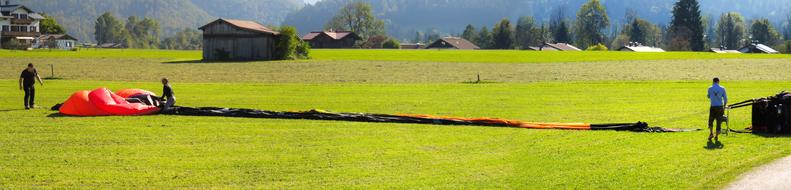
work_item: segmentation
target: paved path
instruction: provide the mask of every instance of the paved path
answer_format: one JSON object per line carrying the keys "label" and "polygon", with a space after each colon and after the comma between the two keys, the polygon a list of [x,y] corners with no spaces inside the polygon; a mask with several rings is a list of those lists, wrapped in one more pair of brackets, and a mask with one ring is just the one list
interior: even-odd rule
{"label": "paved path", "polygon": [[754,169],[748,173],[743,175],[736,181],[729,185],[726,189],[732,190],[751,189],[770,190],[791,189],[791,156],[789,156],[760,167]]}

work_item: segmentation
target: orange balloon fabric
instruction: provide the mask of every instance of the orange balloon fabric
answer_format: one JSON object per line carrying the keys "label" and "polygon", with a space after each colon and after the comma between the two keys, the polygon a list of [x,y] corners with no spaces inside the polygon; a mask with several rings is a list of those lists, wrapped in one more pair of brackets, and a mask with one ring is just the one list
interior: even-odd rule
{"label": "orange balloon fabric", "polygon": [[[79,116],[103,116],[112,115],[119,116],[142,115],[147,115],[156,113],[160,111],[160,108],[140,103],[130,103],[123,97],[115,94],[105,88],[101,88],[91,91],[82,91],[75,93],[61,106],[60,110],[61,114]],[[139,94],[140,93],[134,93],[132,94],[124,94],[131,96]]]}
{"label": "orange balloon fabric", "polygon": [[99,109],[93,106],[89,101],[88,95],[91,91],[78,91],[73,94],[59,109],[60,113],[67,115],[80,116],[105,116],[110,114]]}

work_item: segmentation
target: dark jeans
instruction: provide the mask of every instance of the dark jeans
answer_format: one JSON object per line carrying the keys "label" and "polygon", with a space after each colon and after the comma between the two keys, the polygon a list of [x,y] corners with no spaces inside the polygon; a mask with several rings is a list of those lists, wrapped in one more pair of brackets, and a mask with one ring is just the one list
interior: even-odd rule
{"label": "dark jeans", "polygon": [[25,86],[23,87],[24,93],[24,103],[25,107],[27,107],[31,108],[34,106],[35,94],[35,88],[32,84],[31,86]]}
{"label": "dark jeans", "polygon": [[709,129],[713,129],[713,123],[716,119],[717,122],[716,127],[716,131],[719,133],[721,130],[721,125],[723,121],[724,111],[724,107],[722,106],[712,106],[710,109],[708,124]]}

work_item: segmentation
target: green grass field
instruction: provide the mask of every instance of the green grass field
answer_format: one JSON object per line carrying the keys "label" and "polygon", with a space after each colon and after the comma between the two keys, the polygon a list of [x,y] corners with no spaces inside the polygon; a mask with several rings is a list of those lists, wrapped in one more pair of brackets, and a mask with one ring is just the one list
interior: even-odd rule
{"label": "green grass field", "polygon": [[[601,123],[646,121],[653,125],[675,128],[705,128],[706,106],[705,90],[712,75],[722,76],[733,101],[770,95],[791,85],[787,77],[777,74],[791,71],[787,58],[770,56],[727,58],[699,58],[690,53],[689,59],[627,60],[569,63],[502,64],[510,61],[461,63],[432,61],[430,51],[375,51],[379,54],[414,54],[427,60],[381,61],[379,57],[332,60],[329,51],[316,51],[316,61],[195,64],[175,64],[162,62],[185,57],[169,56],[137,58],[116,52],[104,52],[110,56],[60,57],[47,52],[0,53],[1,70],[0,98],[0,154],[0,187],[15,189],[40,188],[242,188],[284,189],[349,188],[411,189],[418,188],[461,189],[479,188],[628,189],[708,189],[721,187],[755,166],[791,154],[791,138],[765,137],[749,134],[737,134],[722,138],[723,148],[706,148],[707,131],[667,134],[596,131],[536,130],[526,129],[291,120],[169,116],[119,117],[60,117],[43,108],[30,111],[21,110],[21,91],[17,90],[16,77],[27,61],[40,65],[55,64],[63,80],[47,80],[44,87],[38,87],[38,105],[47,107],[63,101],[74,91],[104,87],[115,89],[140,88],[161,91],[156,78],[166,76],[173,78],[180,105],[237,107],[284,111],[318,109],[347,112],[432,114],[471,117],[492,117],[548,122],[582,122]],[[749,110],[733,111],[731,128],[743,128],[749,125]],[[465,84],[478,71],[492,84]],[[363,50],[333,50],[345,57]],[[151,50],[151,54],[169,54]]]}

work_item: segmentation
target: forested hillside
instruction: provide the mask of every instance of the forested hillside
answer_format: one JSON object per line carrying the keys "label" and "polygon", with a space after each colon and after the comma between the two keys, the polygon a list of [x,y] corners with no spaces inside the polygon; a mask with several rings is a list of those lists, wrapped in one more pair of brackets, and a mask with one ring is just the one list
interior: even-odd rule
{"label": "forested hillside", "polygon": [[262,23],[275,25],[280,23],[288,13],[300,9],[303,5],[302,0],[224,0],[220,1],[214,0],[11,0],[14,4],[18,3],[28,6],[35,11],[45,13],[54,16],[59,23],[65,27],[68,33],[83,41],[94,41],[94,24],[97,18],[105,12],[110,12],[120,18],[124,19],[129,16],[149,17],[158,21],[162,29],[164,36],[169,36],[185,28],[195,28],[219,17],[255,20]]}
{"label": "forested hillside", "polygon": [[[148,17],[158,20],[164,35],[168,36],[184,28],[195,28],[217,17],[254,20],[269,25],[287,24],[296,26],[301,33],[322,29],[340,7],[353,0],[324,0],[304,6],[303,0],[118,0],[12,0],[12,3],[19,3],[27,5],[37,11],[53,15],[67,29],[69,33],[82,40],[93,40],[94,23],[96,18],[103,13],[108,11],[123,19],[129,16]],[[555,11],[562,10],[568,19],[573,19],[578,9],[587,0],[363,0],[371,3],[377,16],[385,21],[388,34],[403,40],[413,38],[418,31],[427,34],[433,33],[444,35],[461,33],[467,24],[489,27],[502,18],[516,19],[521,16],[533,16],[540,22],[548,22]],[[789,0],[701,0],[703,15],[717,19],[723,12],[738,11],[748,20],[767,16],[773,24],[780,25],[791,11]],[[639,17],[656,24],[667,25],[671,17],[670,11],[675,0],[602,0],[611,19],[611,24],[618,26],[625,20],[624,16],[628,9],[636,12]]]}
{"label": "forested hillside", "polygon": [[[559,9],[563,11],[568,18],[572,19],[581,5],[588,0],[440,0],[364,0],[371,3],[378,17],[385,20],[388,33],[402,39],[412,39],[416,32],[448,34],[460,34],[467,24],[481,26],[486,25],[490,27],[494,23],[503,18],[509,18],[513,20],[521,16],[533,16],[540,21],[548,22],[552,14]],[[791,3],[787,0],[701,0],[703,14],[716,18],[723,12],[738,11],[748,19],[767,17],[773,22],[781,22],[791,11]],[[602,0],[614,24],[618,25],[625,20],[624,16],[629,9],[635,11],[639,17],[660,25],[667,25],[671,18],[671,11],[675,0]],[[325,24],[340,7],[353,0],[324,0],[312,5],[307,5],[302,9],[289,15],[285,20],[285,24],[297,26],[300,32],[322,29]]]}

